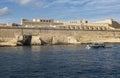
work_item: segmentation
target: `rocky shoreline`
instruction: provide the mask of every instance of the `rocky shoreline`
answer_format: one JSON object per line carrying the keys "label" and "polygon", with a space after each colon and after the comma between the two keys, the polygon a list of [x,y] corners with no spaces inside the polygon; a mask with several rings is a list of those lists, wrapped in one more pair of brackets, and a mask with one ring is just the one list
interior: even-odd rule
{"label": "rocky shoreline", "polygon": [[[40,37],[36,36],[37,37],[33,36],[35,37],[24,39],[26,40],[22,39],[24,40],[14,40],[16,39],[8,41],[0,42],[0,47],[10,47],[23,46],[36,46],[49,45],[84,45],[91,44],[95,43],[95,42],[84,42],[80,43],[82,42],[76,42],[78,41],[72,38],[71,41],[69,38],[65,39],[62,41],[58,39],[52,38],[48,40],[42,40]],[[120,44],[120,42],[103,42],[102,43],[107,44]],[[97,43],[101,43],[101,42],[96,42]]]}

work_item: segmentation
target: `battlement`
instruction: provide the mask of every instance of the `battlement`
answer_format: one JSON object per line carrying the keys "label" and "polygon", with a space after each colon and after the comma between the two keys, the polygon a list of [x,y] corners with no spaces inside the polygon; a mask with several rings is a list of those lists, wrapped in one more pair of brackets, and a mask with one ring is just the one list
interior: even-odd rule
{"label": "battlement", "polygon": [[120,24],[116,21],[115,21],[112,19],[108,19],[101,21],[94,22],[90,22],[86,20],[80,20],[66,21],[62,21],[51,19],[45,19],[39,18],[41,19],[36,18],[31,20],[26,19],[22,19],[21,22],[22,26],[28,27],[32,26],[30,27],[58,27],[62,26],[63,27],[64,25],[64,29],[65,28],[69,26],[73,26],[86,27],[90,27],[88,28],[93,27],[101,27],[99,28],[105,27],[107,29],[111,29],[109,28],[113,29],[116,28],[120,28]]}

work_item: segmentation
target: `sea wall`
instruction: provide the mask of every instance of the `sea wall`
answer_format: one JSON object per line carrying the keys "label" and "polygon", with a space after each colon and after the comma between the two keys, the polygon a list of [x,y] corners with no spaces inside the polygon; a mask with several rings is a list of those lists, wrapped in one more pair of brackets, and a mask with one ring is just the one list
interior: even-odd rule
{"label": "sea wall", "polygon": [[101,42],[115,42],[119,43],[120,41],[120,32],[118,31],[87,31],[73,30],[41,30],[41,32],[39,34],[42,40],[47,41],[45,42],[52,40],[50,41],[54,41],[51,43],[71,43],[75,44],[74,43],[76,44],[79,43],[77,44],[82,43],[86,43]]}
{"label": "sea wall", "polygon": [[48,29],[26,28],[1,28],[0,31],[0,42],[11,42],[11,40],[13,40],[15,44],[15,41],[17,45],[17,42],[21,41],[25,38],[22,37],[26,35],[31,35],[31,39],[32,38],[30,41],[31,45],[35,45],[52,44],[75,44],[88,43],[101,42],[116,43],[120,43],[120,31],[110,30],[105,30],[101,31],[95,30],[97,31],[89,30],[71,30],[65,29],[67,30],[63,29]]}
{"label": "sea wall", "polygon": [[13,29],[9,29],[3,28],[4,29],[0,28],[0,46],[16,46],[18,41],[18,37],[20,36],[20,32],[22,31],[20,31],[16,29],[17,30]]}

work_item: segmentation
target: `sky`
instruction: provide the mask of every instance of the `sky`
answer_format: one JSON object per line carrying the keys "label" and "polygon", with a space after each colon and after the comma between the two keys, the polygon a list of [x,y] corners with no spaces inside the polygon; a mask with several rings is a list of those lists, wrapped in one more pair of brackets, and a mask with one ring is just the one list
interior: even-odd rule
{"label": "sky", "polygon": [[120,0],[0,0],[0,23],[4,23],[11,22],[20,23],[22,17],[23,18],[29,19],[38,18],[46,18],[58,20],[62,20],[66,21],[71,20],[83,20],[83,19],[91,21],[97,21],[112,18],[117,21],[120,21]]}

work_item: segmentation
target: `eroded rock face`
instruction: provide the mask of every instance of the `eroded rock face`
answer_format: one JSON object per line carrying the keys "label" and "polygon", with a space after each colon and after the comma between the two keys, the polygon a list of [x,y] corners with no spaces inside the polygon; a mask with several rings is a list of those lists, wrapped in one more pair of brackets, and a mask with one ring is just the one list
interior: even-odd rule
{"label": "eroded rock face", "polygon": [[99,29],[98,27],[99,31],[85,31],[81,30],[83,31],[73,30],[78,28],[76,28],[72,29],[72,27],[70,31],[68,26],[66,29],[66,30],[50,30],[44,29],[46,30],[38,29],[21,29],[23,30],[15,29],[1,29],[0,32],[0,45],[4,46],[11,45],[16,45],[16,43],[22,46],[22,45],[26,44],[31,45],[36,45],[53,44],[76,44],[89,43],[93,43],[97,42],[97,43],[101,42],[114,43],[120,43],[120,31],[116,30],[118,31],[101,31],[100,27]]}
{"label": "eroded rock face", "polygon": [[41,45],[41,41],[39,36],[32,36],[31,43],[31,45]]}
{"label": "eroded rock face", "polygon": [[77,41],[76,38],[69,36],[64,36],[58,37],[54,36],[52,39],[52,44],[76,44],[81,43]]}
{"label": "eroded rock face", "polygon": [[46,36],[42,37],[40,36],[41,45],[50,44],[52,44],[52,37],[48,37]]}
{"label": "eroded rock face", "polygon": [[22,41],[23,40],[23,36],[21,35],[18,36],[18,41]]}
{"label": "eroded rock face", "polygon": [[12,38],[14,39],[10,39],[9,41],[0,42],[0,46],[2,47],[6,47],[7,46],[12,47],[17,46],[17,39],[16,38]]}
{"label": "eroded rock face", "polygon": [[0,47],[8,47],[6,46],[10,47],[14,47],[17,46],[17,43],[9,42],[1,42],[0,45]]}
{"label": "eroded rock face", "polygon": [[67,43],[71,44],[75,44],[78,43],[77,40],[73,37],[69,36],[65,38],[67,41]]}

